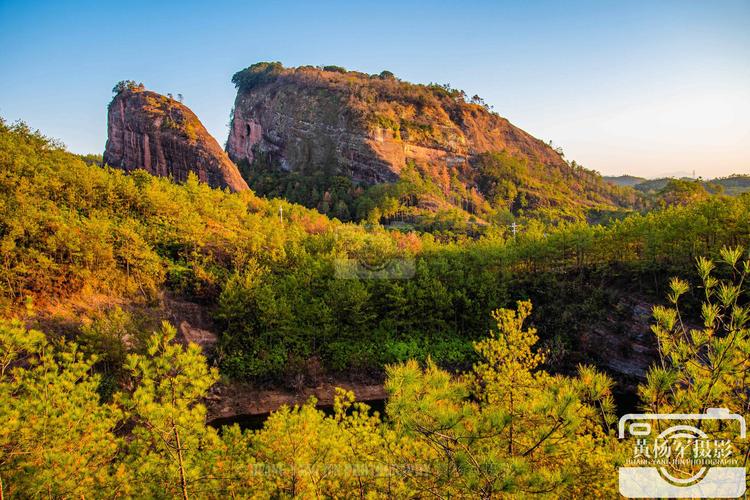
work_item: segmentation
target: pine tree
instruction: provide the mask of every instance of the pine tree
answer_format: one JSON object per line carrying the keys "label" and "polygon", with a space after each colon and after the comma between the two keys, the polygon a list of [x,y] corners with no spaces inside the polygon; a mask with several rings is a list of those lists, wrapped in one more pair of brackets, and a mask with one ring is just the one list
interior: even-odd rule
{"label": "pine tree", "polygon": [[[725,408],[734,413],[748,417],[750,405],[750,361],[750,310],[748,289],[745,283],[750,275],[750,259],[744,258],[741,247],[723,247],[719,253],[718,264],[704,257],[697,258],[697,269],[702,284],[701,327],[692,328],[681,306],[682,298],[691,291],[687,282],[677,278],[671,279],[668,297],[669,307],[655,306],[653,312],[656,323],[651,327],[658,343],[660,362],[647,373],[647,383],[639,387],[641,400],[646,410],[655,413],[703,414],[710,408]],[[707,420],[701,423],[704,430],[710,432],[712,439],[730,439],[741,458],[741,463],[747,463],[750,452],[750,447],[745,440],[737,440],[737,428],[730,426],[717,426],[717,421]]]}
{"label": "pine tree", "polygon": [[199,346],[191,343],[186,349],[172,342],[176,333],[174,328],[165,321],[160,332],[153,335],[149,341],[146,355],[130,354],[124,366],[131,376],[129,392],[120,394],[117,400],[128,418],[133,422],[132,439],[127,446],[128,464],[134,474],[133,494],[151,496],[170,495],[188,499],[191,493],[198,493],[210,487],[209,481],[212,464],[207,458],[211,452],[223,447],[216,431],[205,424],[206,409],[199,401],[219,378],[216,368],[208,368]]}
{"label": "pine tree", "polygon": [[0,492],[7,497],[86,497],[121,491],[127,480],[124,469],[114,466],[120,440],[112,432],[122,415],[112,404],[100,404],[98,392],[99,376],[90,374],[95,359],[87,359],[71,344],[63,344],[55,351],[41,332],[26,329],[20,322],[2,320],[0,324],[0,436]]}

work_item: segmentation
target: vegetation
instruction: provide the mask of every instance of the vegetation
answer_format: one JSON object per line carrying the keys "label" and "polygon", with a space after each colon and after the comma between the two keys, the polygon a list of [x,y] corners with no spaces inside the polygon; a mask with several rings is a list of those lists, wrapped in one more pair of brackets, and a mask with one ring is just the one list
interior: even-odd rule
{"label": "vegetation", "polygon": [[[689,283],[676,277],[670,281],[669,305],[654,307],[655,324],[652,328],[658,342],[660,363],[652,368],[639,392],[645,408],[653,413],[704,413],[709,408],[728,408],[740,415],[748,416],[748,387],[750,383],[750,366],[747,361],[750,350],[750,307],[746,282],[750,274],[750,260],[745,257],[740,247],[732,248],[723,247],[718,263],[703,257],[696,259],[702,298],[699,317],[702,325],[696,328],[687,326],[694,316],[687,314],[682,304],[684,297],[690,290]],[[743,439],[735,444],[747,461],[750,446]],[[720,437],[735,440],[729,429],[712,427],[713,433],[721,432]]]}
{"label": "vegetation", "polygon": [[715,185],[720,187],[720,189],[712,188],[710,192],[719,193],[723,193],[729,195],[738,195],[746,192],[750,192],[750,175],[744,175],[736,174],[725,177],[713,179],[709,181],[711,185]]}
{"label": "vegetation", "polygon": [[[140,171],[127,175],[66,151],[25,124],[0,125],[0,301],[0,491],[4,497],[288,497],[543,496],[548,498],[616,495],[616,468],[634,443],[615,438],[614,382],[591,366],[559,364],[583,331],[617,311],[609,286],[619,280],[641,293],[656,295],[668,275],[684,276],[670,282],[667,305],[654,307],[654,332],[660,356],[639,390],[640,405],[648,411],[702,412],[716,406],[747,416],[748,352],[748,261],[750,196],[708,196],[598,225],[576,222],[550,224],[527,218],[516,236],[497,223],[470,237],[446,227],[435,235],[406,230],[388,230],[375,223],[346,224],[288,202],[211,189],[191,177],[182,186]],[[203,398],[221,375],[235,379],[276,380],[305,375],[315,359],[327,370],[383,372],[389,397],[384,414],[373,412],[340,390],[331,416],[315,408],[315,402],[274,412],[259,432],[207,426]],[[163,319],[165,295],[178,296],[211,312],[221,333],[217,350],[208,360],[197,345],[177,343],[175,328]],[[479,169],[480,181],[503,200],[509,193],[498,178],[523,174],[523,166],[498,156]],[[414,188],[429,189],[415,170],[402,183],[365,194],[381,207],[387,199],[400,200]],[[691,292],[687,280],[698,280],[700,293]],[[733,443],[746,458],[747,444]],[[711,429],[730,440],[726,429]]]}
{"label": "vegetation", "polygon": [[[3,166],[0,212],[3,258],[0,274],[1,305],[8,315],[21,311],[45,324],[53,323],[58,334],[81,343],[81,336],[91,338],[90,329],[114,319],[95,309],[82,314],[93,325],[82,330],[80,311],[74,320],[55,319],[55,302],[101,294],[138,308],[137,316],[161,320],[164,291],[197,303],[213,313],[221,335],[216,361],[225,374],[238,378],[288,380],[307,375],[309,359],[317,360],[328,372],[358,370],[377,375],[387,363],[430,357],[442,367],[467,367],[475,360],[471,344],[488,329],[490,312],[519,298],[531,298],[541,305],[534,319],[544,341],[574,347],[577,337],[590,323],[606,319],[606,309],[617,301],[606,286],[617,279],[637,293],[655,296],[661,290],[655,286],[671,273],[683,272],[698,255],[714,255],[722,245],[746,245],[750,238],[746,218],[750,197],[710,198],[702,202],[636,215],[600,227],[578,222],[548,226],[532,219],[522,223],[515,238],[508,226],[493,226],[471,238],[453,232],[450,224],[432,227],[436,235],[331,221],[314,211],[280,201],[262,200],[249,192],[232,194],[211,189],[191,178],[182,186],[138,171],[131,175],[89,164],[21,124],[1,126],[0,156]],[[413,271],[411,279],[372,279],[367,270],[375,263],[388,269],[405,261]],[[121,326],[117,344],[139,328],[128,318],[116,320]],[[350,279],[339,279],[348,262],[363,264]],[[367,194],[381,200],[401,197],[391,189]],[[108,347],[88,350],[109,360]],[[420,179],[405,176],[404,193]],[[120,374],[107,367],[111,385]]]}
{"label": "vegetation", "polygon": [[327,65],[322,67],[322,71],[327,71],[341,73],[343,74],[347,72],[346,68],[340,66],[332,65]]}
{"label": "vegetation", "polygon": [[137,83],[132,80],[122,80],[115,85],[112,90],[113,93],[118,94],[124,91],[142,91],[146,89],[143,83]]}
{"label": "vegetation", "polygon": [[708,197],[708,193],[701,183],[694,181],[679,180],[675,179],[670,179],[665,186],[658,193],[658,197],[661,203],[668,205],[683,204],[688,204],[697,201],[703,200]]}
{"label": "vegetation", "polygon": [[617,177],[604,177],[605,180],[616,185],[627,186],[631,186],[637,190],[654,198],[671,183],[676,182],[679,184],[698,185],[702,186],[707,193],[716,194],[725,194],[735,196],[750,191],[750,176],[738,174],[734,174],[726,177],[722,177],[709,180],[683,178],[679,179],[667,178],[661,178],[648,180],[643,178],[624,175]]}
{"label": "vegetation", "polygon": [[[572,170],[531,164],[504,152],[478,155],[471,174],[462,181],[446,168],[432,169],[407,163],[396,182],[362,186],[330,169],[317,169],[312,172],[281,171],[266,159],[256,159],[252,165],[241,164],[243,174],[254,191],[261,196],[278,197],[313,208],[330,217],[345,221],[366,221],[388,225],[398,222],[408,222],[413,229],[435,233],[444,230],[476,236],[487,232],[492,225],[537,220],[554,225],[564,222],[589,220],[595,222],[607,220],[600,215],[606,213],[622,217],[631,212],[624,207],[646,208],[646,204],[631,191],[611,187],[598,177],[572,162]],[[614,208],[605,202],[603,192],[617,200],[621,208]],[[570,186],[582,181],[589,187],[582,195]]]}
{"label": "vegetation", "polygon": [[244,70],[240,71],[233,75],[232,81],[238,89],[248,90],[273,80],[284,69],[280,62],[261,62],[252,65]]}
{"label": "vegetation", "polygon": [[[195,344],[186,349],[171,343],[175,331],[167,324],[151,336],[146,354],[130,354],[124,364],[131,380],[107,404],[95,392],[100,377],[91,373],[92,364],[70,343],[49,344],[41,332],[26,329],[17,321],[0,322],[0,414],[5,424],[0,435],[0,483],[7,496],[131,496],[135,497],[244,496],[449,496],[493,498],[518,495],[551,497],[610,497],[616,494],[616,469],[633,443],[616,439],[612,426],[615,419],[611,393],[612,381],[589,366],[579,366],[576,377],[553,376],[540,368],[545,354],[536,348],[535,330],[523,327],[531,309],[530,302],[518,302],[517,310],[499,309],[492,314],[496,325],[488,337],[474,344],[479,358],[471,371],[455,377],[428,360],[422,366],[414,360],[389,366],[386,384],[389,394],[385,416],[370,412],[366,405],[354,402],[354,394],[339,390],[333,415],[328,416],[314,407],[314,399],[301,407],[284,407],[272,415],[260,431],[241,431],[236,425],[218,432],[205,424],[205,409],[199,401],[218,374],[208,366]],[[669,298],[674,308],[655,307],[655,331],[663,361],[653,369],[641,392],[644,408],[652,411],[701,412],[712,406],[745,415],[747,375],[747,289],[742,285],[750,270],[750,260],[741,261],[741,249],[722,249],[720,262],[731,270],[729,279],[713,278],[714,264],[705,258],[697,261],[706,296],[702,309],[706,328],[685,333],[677,303],[688,287],[679,279],[672,280]],[[745,457],[747,444],[733,443]],[[721,437],[734,438],[717,427]]]}
{"label": "vegetation", "polygon": [[[341,496],[373,494],[407,496],[423,492],[464,495],[474,490],[486,498],[501,493],[555,493],[581,491],[588,486],[609,492],[611,485],[601,483],[599,466],[607,460],[603,445],[611,418],[610,381],[590,368],[582,367],[577,378],[553,377],[535,369],[541,357],[530,350],[536,340],[533,331],[521,329],[530,304],[521,302],[519,312],[497,311],[498,330],[476,346],[482,360],[465,379],[455,379],[429,361],[424,368],[413,361],[389,368],[387,420],[354,401],[354,394],[340,391],[332,417],[314,409],[314,400],[300,408],[284,408],[274,414],[260,432],[241,432],[236,426],[219,432],[205,425],[205,408],[198,402],[216,378],[194,344],[187,349],[170,343],[175,333],[167,324],[150,338],[146,354],[129,354],[125,366],[131,378],[125,389],[117,392],[112,403],[101,403],[95,390],[100,378],[91,374],[91,361],[80,356],[73,344],[49,345],[40,332],[23,328],[17,321],[0,323],[3,369],[0,375],[0,414],[6,424],[0,437],[0,477],[8,497],[27,495],[167,497],[212,496],[226,491],[236,495]],[[578,452],[597,458],[589,462],[579,461]],[[116,431],[128,422],[127,437]]]}

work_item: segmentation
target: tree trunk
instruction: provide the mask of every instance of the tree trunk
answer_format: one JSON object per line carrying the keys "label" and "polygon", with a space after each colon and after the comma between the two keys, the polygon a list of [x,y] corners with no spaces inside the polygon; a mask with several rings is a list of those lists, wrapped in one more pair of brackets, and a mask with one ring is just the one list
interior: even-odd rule
{"label": "tree trunk", "polygon": [[177,428],[173,420],[172,424],[174,435],[176,442],[178,460],[182,492],[183,500],[187,500],[189,499],[188,495],[186,478],[185,473],[183,457],[180,438]]}

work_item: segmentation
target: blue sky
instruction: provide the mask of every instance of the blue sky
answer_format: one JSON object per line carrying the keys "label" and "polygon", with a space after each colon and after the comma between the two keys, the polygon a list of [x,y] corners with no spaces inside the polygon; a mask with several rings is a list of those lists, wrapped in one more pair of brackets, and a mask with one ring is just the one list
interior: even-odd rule
{"label": "blue sky", "polygon": [[387,69],[407,81],[447,83],[483,97],[502,115],[534,135],[564,148],[567,157],[606,174],[628,173],[650,177],[693,172],[704,177],[750,172],[750,0],[699,2],[682,1],[458,2],[418,2],[381,0],[377,2],[251,2],[148,2],[22,1],[0,0],[0,115],[9,120],[21,119],[62,141],[74,152],[103,152],[106,136],[106,109],[115,82],[133,78],[158,92],[180,94],[222,145],[235,93],[230,80],[233,73],[257,61],[278,60],[287,66],[333,64],[372,73]]}

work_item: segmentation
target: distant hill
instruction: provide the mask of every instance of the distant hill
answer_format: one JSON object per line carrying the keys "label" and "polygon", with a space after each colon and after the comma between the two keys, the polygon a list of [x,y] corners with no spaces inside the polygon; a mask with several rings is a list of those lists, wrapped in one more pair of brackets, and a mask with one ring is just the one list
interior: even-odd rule
{"label": "distant hill", "polygon": [[[670,180],[675,179],[670,177],[666,177],[662,178],[654,179],[649,179],[634,185],[634,189],[644,193],[653,193],[661,190],[666,187]],[[693,180],[688,178],[680,178],[677,180]]]}
{"label": "distant hill", "polygon": [[418,218],[451,211],[457,217],[489,220],[499,214],[546,213],[568,219],[581,219],[591,210],[615,210],[636,205],[639,198],[635,191],[606,183],[599,174],[564,159],[560,151],[515,126],[487,107],[479,96],[471,97],[447,85],[422,85],[401,81],[387,70],[374,76],[334,66],[285,68],[279,63],[257,63],[235,74],[232,80],[238,88],[226,150],[254,191],[262,195],[283,197],[344,220],[358,219],[385,220],[395,217]]}
{"label": "distant hill", "polygon": [[603,179],[608,182],[615,185],[622,186],[627,186],[632,187],[647,180],[645,178],[628,175],[622,175],[620,176],[604,176]]}
{"label": "distant hill", "polygon": [[721,186],[723,189],[725,194],[734,195],[738,195],[746,192],[750,192],[750,175],[744,175],[736,174],[731,176],[713,179],[709,183],[708,189],[711,189],[710,184]]}
{"label": "distant hill", "polygon": [[[700,180],[700,182],[707,192],[713,194],[725,194],[735,196],[746,192],[750,192],[750,175],[733,174],[735,175],[707,180]],[[652,195],[658,193],[668,185],[669,181],[676,178],[667,177],[654,179],[647,179],[626,175],[621,176],[613,176],[603,177],[606,181],[619,186],[630,186],[642,193]],[[690,181],[694,179],[684,177],[677,180]]]}

